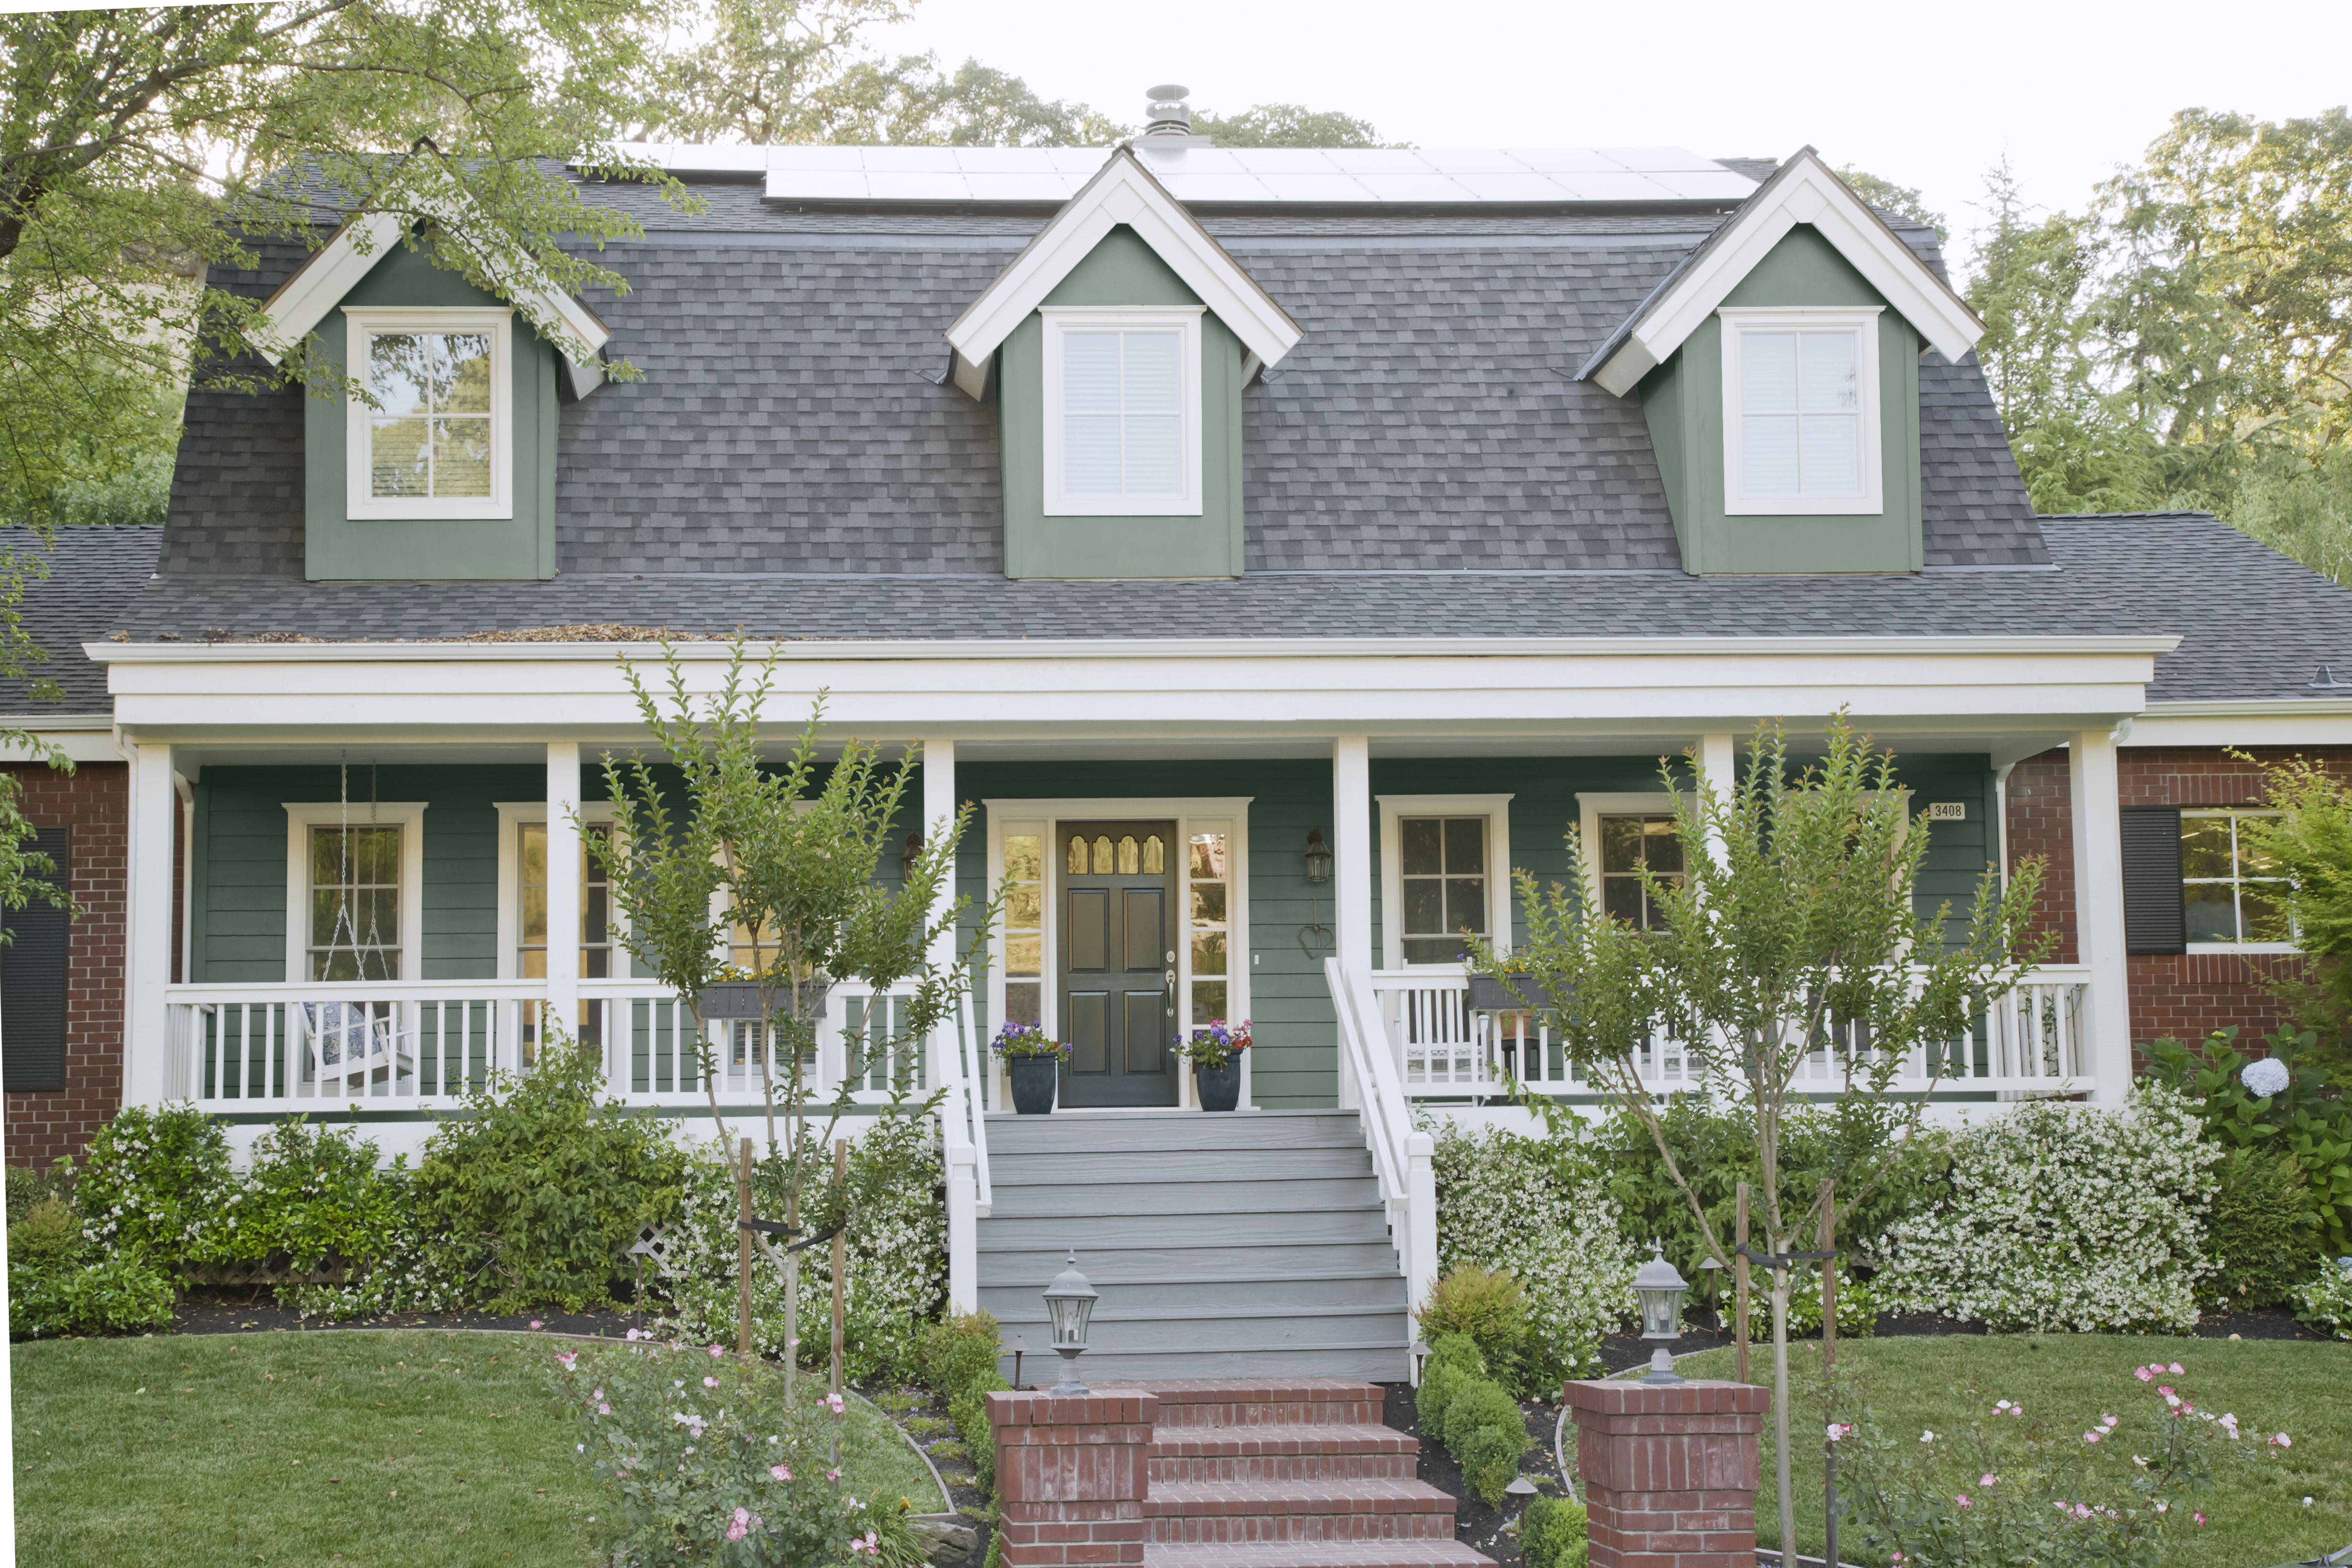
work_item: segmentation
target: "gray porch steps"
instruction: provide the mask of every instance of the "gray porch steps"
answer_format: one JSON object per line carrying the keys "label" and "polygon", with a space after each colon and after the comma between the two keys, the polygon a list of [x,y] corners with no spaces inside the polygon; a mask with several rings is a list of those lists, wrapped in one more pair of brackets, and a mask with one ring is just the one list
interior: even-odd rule
{"label": "gray porch steps", "polygon": [[1073,1249],[1100,1296],[1079,1373],[1085,1379],[1201,1377],[1402,1379],[1411,1336],[1404,1287],[1359,1120],[1353,1111],[1261,1111],[1218,1115],[1168,1111],[988,1117],[992,1205],[976,1231],[981,1306],[1033,1349],[1022,1368],[1024,1382],[1053,1375],[1042,1293]]}

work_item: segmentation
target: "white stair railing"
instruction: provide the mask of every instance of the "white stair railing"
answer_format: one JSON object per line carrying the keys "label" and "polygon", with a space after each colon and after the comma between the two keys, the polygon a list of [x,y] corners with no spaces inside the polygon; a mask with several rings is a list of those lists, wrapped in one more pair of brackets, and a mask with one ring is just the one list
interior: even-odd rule
{"label": "white stair railing", "polygon": [[933,1040],[944,1094],[940,1110],[947,1177],[947,1215],[950,1310],[966,1313],[978,1308],[977,1221],[988,1215],[992,1206],[978,1042],[969,994],[960,998],[955,1016],[942,1023]]}
{"label": "white stair railing", "polygon": [[1353,1076],[1362,1127],[1388,1214],[1391,1234],[1407,1285],[1409,1308],[1417,1310],[1427,1300],[1438,1273],[1433,1137],[1412,1127],[1410,1107],[1380,1022],[1379,1004],[1366,976],[1349,973],[1338,957],[1325,960],[1326,976],[1337,1016],[1343,1070]]}

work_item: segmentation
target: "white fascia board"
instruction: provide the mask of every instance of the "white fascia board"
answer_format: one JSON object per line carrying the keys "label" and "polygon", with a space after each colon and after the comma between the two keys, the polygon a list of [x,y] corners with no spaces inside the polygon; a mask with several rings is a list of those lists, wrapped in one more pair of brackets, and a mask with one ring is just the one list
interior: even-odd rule
{"label": "white fascia board", "polygon": [[2340,697],[2237,701],[2150,702],[2120,744],[2127,748],[2331,745],[2352,744],[2352,704]]}
{"label": "white fascia board", "polygon": [[1804,149],[1732,216],[1712,245],[1664,294],[1648,306],[1626,340],[1593,376],[1608,392],[1622,397],[1651,369],[1670,356],[1798,224],[1811,224],[1945,359],[1957,363],[1984,333],[1983,323],[1957,294],[1809,149]]}
{"label": "white fascia board", "polygon": [[[320,251],[306,261],[262,306],[268,341],[256,339],[255,347],[272,365],[280,363],[285,353],[318,325],[398,242],[406,226],[398,216],[377,212],[360,215],[346,222]],[[504,297],[527,302],[555,321],[577,342],[556,344],[564,355],[574,397],[582,397],[603,383],[604,371],[596,358],[610,338],[610,330],[583,304],[529,269],[493,280]]]}
{"label": "white fascia board", "polygon": [[1127,149],[1121,147],[949,327],[946,337],[962,361],[981,366],[1118,224],[1129,225],[1254,354],[1269,366],[1279,362],[1303,338],[1303,331]]}
{"label": "white fascia board", "polygon": [[[126,754],[116,736],[112,713],[42,715],[25,725],[32,739],[55,749],[74,763],[121,762]],[[47,760],[45,756],[22,744],[0,742],[0,763],[19,763]]]}

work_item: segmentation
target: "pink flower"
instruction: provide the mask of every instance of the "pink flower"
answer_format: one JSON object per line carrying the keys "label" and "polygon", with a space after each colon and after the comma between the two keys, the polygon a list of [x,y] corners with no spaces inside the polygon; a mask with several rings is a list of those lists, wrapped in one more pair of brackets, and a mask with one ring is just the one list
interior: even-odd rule
{"label": "pink flower", "polygon": [[2153,1502],[2154,1510],[2160,1514],[2168,1511],[2168,1502],[2160,1499],[2155,1499]]}
{"label": "pink flower", "polygon": [[709,1355],[715,1359],[723,1358],[725,1352],[720,1344],[714,1342],[708,1347]]}
{"label": "pink flower", "polygon": [[2197,1525],[2201,1528],[2207,1523],[2206,1517],[2200,1512],[2192,1512],[2192,1518]]}
{"label": "pink flower", "polygon": [[1979,1484],[1980,1488],[1990,1488],[1995,1485],[1998,1478],[1994,1474],[1987,1473],[1980,1477]]}
{"label": "pink flower", "polygon": [[2134,1376],[2138,1380],[2144,1383],[2150,1382],[2155,1374],[2153,1370],[2147,1366],[2138,1366],[2134,1369]]}
{"label": "pink flower", "polygon": [[2008,1413],[2012,1416],[2021,1416],[2022,1413],[2021,1405],[2012,1405]]}
{"label": "pink flower", "polygon": [[830,1393],[825,1396],[824,1403],[835,1415],[841,1415],[845,1409],[845,1401],[839,1393]]}
{"label": "pink flower", "polygon": [[635,1329],[629,1329],[626,1333],[626,1340],[631,1342],[638,1341],[641,1333]]}
{"label": "pink flower", "polygon": [[789,1481],[792,1478],[791,1471],[787,1466],[780,1463],[770,1468],[770,1473],[772,1479],[778,1481]]}
{"label": "pink flower", "polygon": [[597,1413],[601,1415],[611,1415],[611,1408],[609,1404],[600,1403],[597,1407]]}
{"label": "pink flower", "polygon": [[1852,1424],[1830,1423],[1825,1430],[1829,1441],[1836,1442],[1852,1434],[1855,1429]]}
{"label": "pink flower", "polygon": [[2169,1364],[2167,1370],[2175,1374],[2184,1374],[2184,1369],[2180,1363],[2176,1362]]}
{"label": "pink flower", "polygon": [[2079,1520],[2086,1520],[2092,1517],[2092,1510],[2084,1504],[2076,1503],[2072,1510],[2074,1517]]}
{"label": "pink flower", "polygon": [[2292,1447],[2292,1440],[2288,1434],[2280,1431],[2270,1441],[2280,1448],[2288,1448]]}
{"label": "pink flower", "polygon": [[718,1385],[718,1379],[713,1376],[707,1376],[702,1379],[703,1387],[715,1389]]}
{"label": "pink flower", "polygon": [[600,1388],[593,1391],[592,1397],[602,1402],[605,1397],[605,1392]]}
{"label": "pink flower", "polygon": [[837,1468],[827,1470],[826,1479],[832,1481],[838,1481],[841,1473]]}
{"label": "pink flower", "polygon": [[740,1507],[734,1510],[733,1518],[727,1532],[727,1539],[730,1541],[740,1541],[748,1532],[750,1525],[749,1510]]}
{"label": "pink flower", "polygon": [[2118,1418],[2111,1414],[2103,1414],[2100,1419],[2100,1426],[2104,1428],[2111,1429],[2119,1424]]}
{"label": "pink flower", "polygon": [[543,1328],[543,1324],[542,1321],[537,1320],[530,1321],[530,1328],[533,1331],[538,1331]]}
{"label": "pink flower", "polygon": [[1955,1500],[1957,1506],[1966,1509],[1972,1506],[1970,1498],[1966,1493],[1955,1494]]}

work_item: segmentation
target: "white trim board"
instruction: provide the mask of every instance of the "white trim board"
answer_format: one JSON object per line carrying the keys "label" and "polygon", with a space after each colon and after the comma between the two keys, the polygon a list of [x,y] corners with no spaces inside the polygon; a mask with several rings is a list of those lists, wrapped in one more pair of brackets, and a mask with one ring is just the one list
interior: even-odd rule
{"label": "white trim board", "polygon": [[1984,331],[1983,324],[1965,302],[1880,219],[1809,146],[1793,154],[1693,256],[1685,269],[1636,312],[1623,338],[1586,363],[1577,374],[1621,398],[1683,344],[1789,232],[1800,224],[1809,224],[1843,257],[1932,347],[1954,363],[1969,352]]}
{"label": "white trim board", "polygon": [[418,979],[422,955],[423,818],[427,807],[424,802],[287,802],[287,870],[286,977],[289,984],[307,982],[310,879],[308,858],[308,830],[314,826],[398,826],[403,829],[400,898],[401,973],[394,978],[404,981]]}
{"label": "white trim board", "polygon": [[[1400,821],[1404,816],[1478,816],[1486,820],[1487,940],[1505,952],[1510,948],[1513,929],[1508,806],[1514,795],[1379,795],[1374,797],[1380,813],[1381,944],[1384,969],[1393,970],[1408,967],[1402,956],[1402,880]],[[1458,963],[1433,965],[1415,964],[1415,968],[1459,969]]]}
{"label": "white trim board", "polygon": [[[1878,321],[1882,308],[1725,308],[1715,312],[1722,323],[1723,368],[1720,379],[1724,440],[1724,504],[1727,516],[1806,515],[1881,515],[1884,511]],[[1848,333],[1853,342],[1857,489],[1843,496],[1808,492],[1750,495],[1747,490],[1745,361],[1749,336],[1810,332]],[[1805,415],[1793,408],[1788,414],[1802,426]]]}
{"label": "white trim board", "polygon": [[347,308],[346,369],[357,383],[374,391],[370,378],[373,354],[365,348],[372,335],[402,332],[481,332],[487,336],[490,352],[488,434],[491,458],[489,495],[483,497],[444,497],[377,496],[373,490],[373,421],[388,414],[354,396],[346,398],[346,511],[350,519],[509,519],[513,516],[512,479],[514,457],[512,310],[506,308]]}
{"label": "white trim board", "polygon": [[[493,803],[499,818],[497,919],[497,978],[502,982],[515,979],[514,968],[520,942],[520,840],[516,829],[523,824],[546,824],[550,818],[546,801],[527,801]],[[612,825],[616,817],[611,802],[583,801],[580,816],[584,826]],[[612,908],[613,942],[615,967],[626,971],[631,962],[620,941],[625,928],[624,913],[616,903]]]}
{"label": "white trim board", "polygon": [[984,389],[987,367],[996,351],[1118,225],[1131,227],[1247,348],[1268,366],[1279,363],[1305,334],[1297,324],[1125,147],[1115,149],[1097,174],[1074,195],[950,326],[945,335],[955,354],[954,378],[958,386],[977,399]]}
{"label": "white trim board", "polygon": [[[1227,1016],[1248,1018],[1255,952],[1251,945],[1249,910],[1249,811],[1254,796],[1234,797],[1149,797],[990,798],[981,801],[986,821],[987,887],[997,887],[1004,874],[1003,840],[1008,831],[1035,831],[1043,837],[1040,1021],[1049,1037],[1058,1034],[1057,910],[1063,865],[1055,840],[1061,824],[1094,820],[1174,820],[1178,885],[1176,898],[1179,1029],[1189,1031],[1192,974],[1190,933],[1190,837],[1192,831],[1223,826],[1227,835]],[[986,1006],[988,1018],[1000,1026],[1004,1016],[1004,935],[1001,922],[989,937]],[[1010,1103],[1001,1060],[985,1068],[996,1082],[989,1104],[999,1109]],[[1177,1065],[1179,1109],[1196,1109],[1192,1074]],[[1248,1053],[1244,1053],[1240,1109],[1252,1109],[1253,1080]]]}
{"label": "white trim board", "polygon": [[[1107,308],[1042,306],[1043,323],[1043,514],[1046,516],[1201,516],[1203,510],[1202,458],[1202,307]],[[1175,492],[1149,493],[1123,491],[1114,494],[1076,492],[1066,489],[1066,342],[1075,331],[1167,332],[1172,330],[1178,337],[1176,412],[1180,424],[1177,458],[1179,487]]]}

